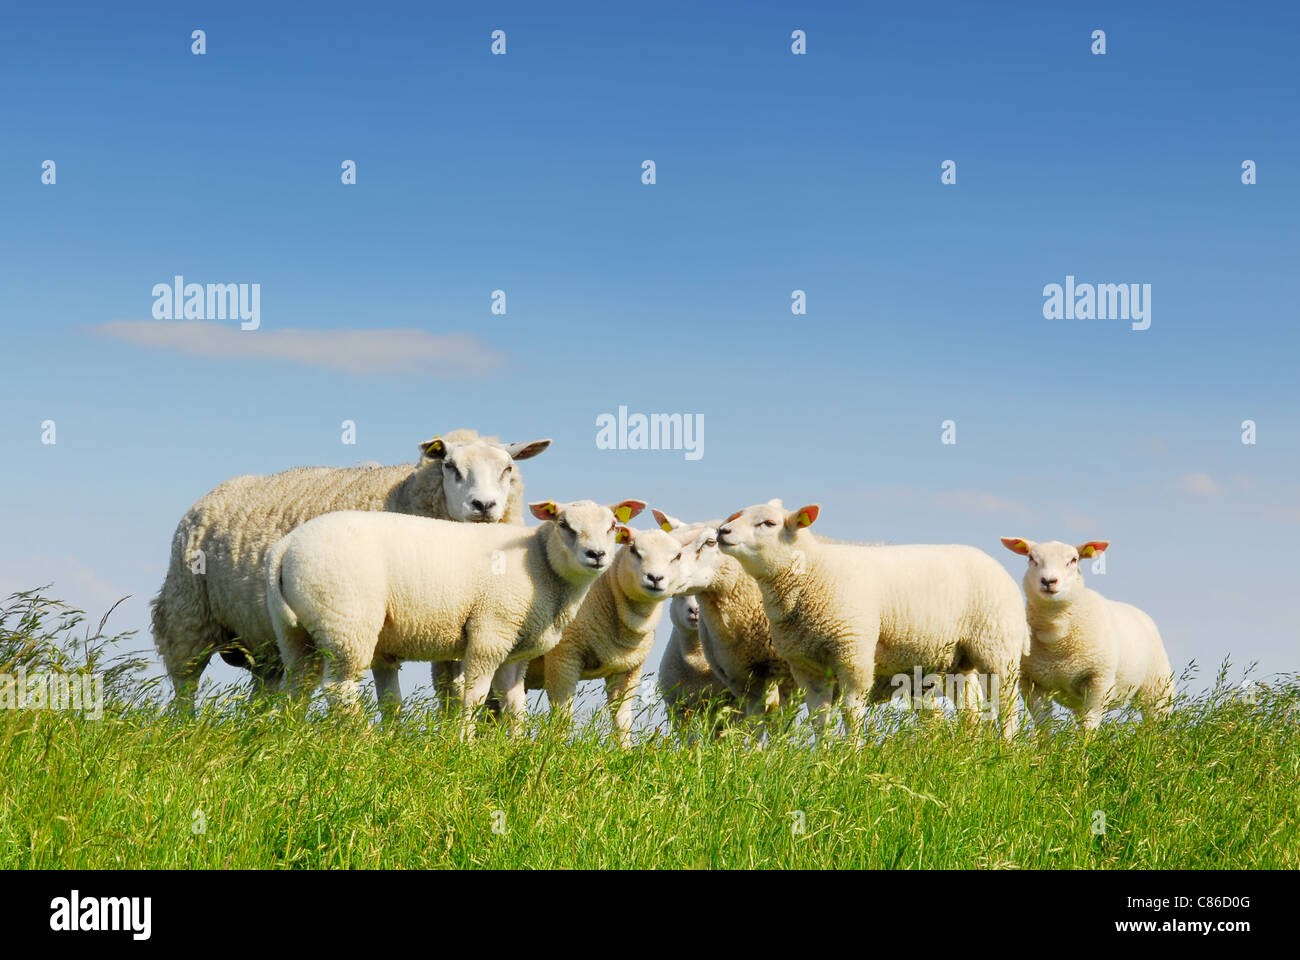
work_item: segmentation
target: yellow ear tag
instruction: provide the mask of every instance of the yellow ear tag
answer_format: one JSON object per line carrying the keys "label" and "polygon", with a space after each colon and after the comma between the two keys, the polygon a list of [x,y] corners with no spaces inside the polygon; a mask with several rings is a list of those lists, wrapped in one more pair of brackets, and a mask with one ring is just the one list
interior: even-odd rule
{"label": "yellow ear tag", "polygon": [[665,521],[660,524],[661,529],[666,532],[671,532],[673,528],[671,524]]}
{"label": "yellow ear tag", "polygon": [[629,530],[624,527],[620,527],[616,533],[616,543],[621,544],[626,544],[630,542],[632,538]]}
{"label": "yellow ear tag", "polygon": [[797,526],[802,527],[810,526],[812,519],[806,511],[800,511],[797,517]]}
{"label": "yellow ear tag", "polygon": [[1095,549],[1091,545],[1087,545],[1080,551],[1080,555],[1085,558],[1089,558],[1095,555]]}
{"label": "yellow ear tag", "polygon": [[625,505],[619,505],[614,511],[616,518],[623,523],[627,523],[631,518],[632,512],[630,507],[624,504]]}

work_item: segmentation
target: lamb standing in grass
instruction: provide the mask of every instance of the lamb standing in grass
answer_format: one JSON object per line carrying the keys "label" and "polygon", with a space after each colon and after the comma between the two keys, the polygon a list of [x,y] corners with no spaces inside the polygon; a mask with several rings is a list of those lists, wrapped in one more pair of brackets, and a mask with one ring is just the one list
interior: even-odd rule
{"label": "lamb standing in grass", "polygon": [[1017,677],[1026,634],[1020,592],[1006,571],[990,556],[972,547],[959,545],[870,546],[819,542],[807,528],[818,518],[819,506],[811,505],[789,513],[775,500],[734,513],[718,530],[721,551],[736,558],[761,587],[774,646],[807,696],[810,713],[820,737],[834,688],[837,684],[847,727],[853,738],[859,733],[876,676],[908,674],[918,665],[927,671],[964,672],[973,669],[998,681],[998,712],[1004,737],[1014,736],[1016,726]]}
{"label": "lamb standing in grass", "polygon": [[291,691],[307,695],[322,678],[331,702],[355,705],[360,674],[379,655],[418,660],[460,659],[464,662],[463,728],[467,734],[473,711],[483,704],[495,674],[513,725],[521,724],[525,708],[524,669],[528,660],[552,650],[577,612],[591,584],[610,566],[617,520],[628,520],[645,507],[644,502],[629,500],[608,508],[588,501],[558,505],[552,500],[529,505],[542,525],[525,531],[508,525],[473,525],[386,513],[336,512],[308,521],[277,543],[268,556],[266,574],[268,606]]}
{"label": "lamb standing in grass", "polygon": [[[747,718],[772,712],[793,694],[795,686],[788,666],[773,646],[761,588],[733,557],[723,556],[715,567],[714,577],[698,596],[701,611],[699,637],[701,651],[714,677],[725,685]],[[682,521],[656,510],[654,515],[661,528],[668,530],[689,529]]]}
{"label": "lamb standing in grass", "polygon": [[[388,511],[469,522],[522,524],[522,482],[514,462],[536,456],[547,448],[551,440],[506,444],[468,430],[458,430],[419,444],[421,458],[416,465],[345,468],[297,468],[269,476],[245,475],[226,481],[197,501],[180,522],[174,535],[169,567],[162,588],[152,604],[152,630],[182,709],[192,709],[197,682],[214,652],[227,662],[251,670],[259,686],[276,687],[283,671],[266,602],[266,556],[272,546],[295,527],[322,514],[338,510]],[[396,661],[375,663],[376,688],[381,697],[400,701]]]}
{"label": "lamb standing in grass", "polygon": [[673,728],[679,730],[687,727],[700,709],[735,706],[735,699],[726,685],[712,670],[701,646],[700,629],[700,607],[698,594],[675,597],[669,605],[669,617],[672,624],[672,632],[660,663],[657,685]]}
{"label": "lamb standing in grass", "polygon": [[622,546],[609,569],[592,587],[573,621],[566,627],[558,645],[529,667],[529,686],[546,688],[553,716],[568,718],[579,680],[604,679],[616,738],[621,747],[630,745],[632,699],[653,644],[665,600],[695,590],[707,583],[719,558],[715,530],[707,527],[673,535],[659,530],[637,531],[620,527],[617,540]]}
{"label": "lamb standing in grass", "polygon": [[1072,710],[1086,729],[1096,729],[1106,708],[1137,700],[1145,714],[1167,715],[1174,695],[1174,676],[1157,627],[1151,617],[1135,606],[1108,599],[1085,585],[1078,559],[1096,556],[1108,549],[1109,541],[1090,541],[1077,547],[1058,541],[1038,543],[1021,538],[1003,537],[1002,542],[1010,551],[1028,558],[1028,567],[1023,582],[1032,647],[1021,663],[1021,688],[1036,726],[1050,720],[1053,699]]}

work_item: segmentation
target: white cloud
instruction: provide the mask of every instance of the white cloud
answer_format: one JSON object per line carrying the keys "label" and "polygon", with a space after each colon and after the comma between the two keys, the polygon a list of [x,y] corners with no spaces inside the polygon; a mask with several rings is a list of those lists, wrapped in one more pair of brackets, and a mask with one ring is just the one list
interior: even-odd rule
{"label": "white cloud", "polygon": [[316,367],[362,374],[398,373],[448,376],[485,374],[498,368],[505,358],[483,345],[475,335],[459,333],[435,334],[419,329],[243,330],[237,326],[207,321],[150,320],[146,321],[114,321],[90,327],[91,332],[141,346],[169,350],[193,356],[279,359]]}
{"label": "white cloud", "polygon": [[968,513],[989,515],[996,514],[1004,514],[1025,520],[1031,516],[1031,511],[1023,503],[999,497],[988,491],[956,490],[933,494],[932,502],[936,508],[954,510]]}
{"label": "white cloud", "polygon": [[1181,490],[1187,493],[1202,496],[1217,496],[1222,492],[1220,487],[1207,473],[1191,473],[1179,478],[1178,485]]}

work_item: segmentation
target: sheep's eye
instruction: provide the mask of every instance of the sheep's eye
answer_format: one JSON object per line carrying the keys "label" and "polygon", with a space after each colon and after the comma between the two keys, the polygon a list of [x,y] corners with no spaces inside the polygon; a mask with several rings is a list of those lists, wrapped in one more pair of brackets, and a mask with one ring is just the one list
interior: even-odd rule
{"label": "sheep's eye", "polygon": [[560,528],[566,532],[572,533],[573,529],[567,520],[561,519],[559,523]]}
{"label": "sheep's eye", "polygon": [[607,532],[614,532],[616,524],[612,522]]}
{"label": "sheep's eye", "polygon": [[708,547],[712,547],[716,546],[717,542],[715,538],[711,538],[706,541],[705,546]]}
{"label": "sheep's eye", "polygon": [[1032,556],[1028,557],[1030,565],[1038,566],[1038,561]]}
{"label": "sheep's eye", "polygon": [[639,558],[641,556],[640,552],[635,545],[629,545],[629,550],[632,556]]}
{"label": "sheep's eye", "polygon": [[759,525],[765,527],[774,527],[777,525],[775,521],[769,520],[762,520]]}
{"label": "sheep's eye", "polygon": [[504,480],[511,472],[511,466],[507,466],[501,473],[500,479]]}
{"label": "sheep's eye", "polygon": [[673,558],[672,562],[676,562],[680,561],[682,555],[680,552]]}
{"label": "sheep's eye", "polygon": [[1077,557],[1073,557],[1068,561],[1067,566],[1071,564],[1073,564],[1077,563],[1078,558]]}

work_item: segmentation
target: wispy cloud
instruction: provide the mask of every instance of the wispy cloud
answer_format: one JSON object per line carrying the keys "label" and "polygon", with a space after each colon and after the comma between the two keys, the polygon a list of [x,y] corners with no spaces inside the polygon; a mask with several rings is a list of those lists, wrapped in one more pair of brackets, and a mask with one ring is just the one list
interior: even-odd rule
{"label": "wispy cloud", "polygon": [[1187,493],[1202,496],[1218,496],[1222,491],[1220,486],[1207,473],[1192,473],[1180,477],[1178,481],[1178,488]]}
{"label": "wispy cloud", "polygon": [[435,334],[418,329],[242,330],[236,326],[207,321],[114,321],[90,327],[90,332],[141,346],[172,351],[192,356],[277,359],[310,366],[361,374],[433,374],[445,376],[471,376],[489,373],[503,365],[504,357],[486,347],[472,334]]}
{"label": "wispy cloud", "polygon": [[935,493],[931,501],[937,509],[954,510],[962,513],[993,515],[997,514],[1013,516],[1019,519],[1026,519],[1031,516],[1031,512],[1027,506],[1017,501],[999,497],[990,492],[971,490],[956,490]]}

